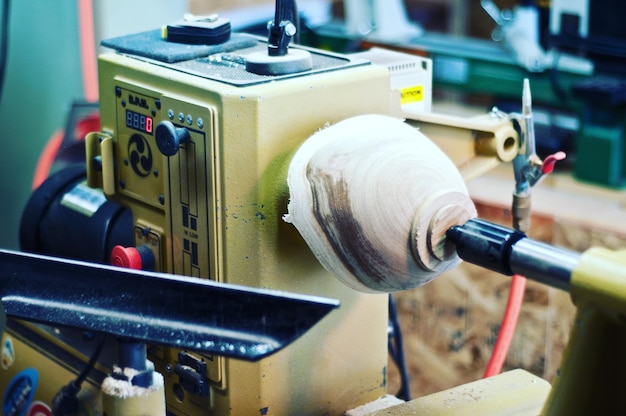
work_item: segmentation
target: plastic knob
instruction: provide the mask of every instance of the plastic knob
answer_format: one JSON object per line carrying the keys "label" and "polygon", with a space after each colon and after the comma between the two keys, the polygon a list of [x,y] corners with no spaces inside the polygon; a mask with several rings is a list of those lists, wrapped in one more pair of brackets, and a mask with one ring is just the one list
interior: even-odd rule
{"label": "plastic knob", "polygon": [[156,128],[156,141],[159,151],[164,155],[169,157],[175,155],[178,151],[181,144],[190,141],[191,136],[188,130],[183,127],[177,128],[171,121],[161,121]]}
{"label": "plastic knob", "polygon": [[548,156],[544,159],[542,168],[542,172],[544,175],[547,174],[551,173],[554,169],[556,162],[559,161],[563,160],[567,157],[566,156],[565,152],[560,151],[556,153]]}

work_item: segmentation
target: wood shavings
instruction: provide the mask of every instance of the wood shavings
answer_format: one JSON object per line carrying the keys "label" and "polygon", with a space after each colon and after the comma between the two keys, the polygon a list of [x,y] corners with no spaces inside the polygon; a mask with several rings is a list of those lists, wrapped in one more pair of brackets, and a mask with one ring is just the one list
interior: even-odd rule
{"label": "wood shavings", "polygon": [[[153,384],[149,387],[146,388],[133,385],[130,381],[117,379],[110,376],[104,379],[101,386],[103,393],[116,397],[122,398],[137,397],[148,395],[163,388],[164,384],[164,380],[162,375],[154,371],[153,376]],[[126,368],[124,373],[131,381],[134,374],[128,374],[128,370],[133,371],[135,370]]]}

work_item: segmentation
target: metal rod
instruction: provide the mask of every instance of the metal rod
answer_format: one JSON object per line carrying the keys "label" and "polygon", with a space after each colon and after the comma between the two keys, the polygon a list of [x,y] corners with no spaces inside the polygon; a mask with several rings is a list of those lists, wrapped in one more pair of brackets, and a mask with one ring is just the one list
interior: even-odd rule
{"label": "metal rod", "polygon": [[148,343],[171,346],[253,361],[274,353],[299,337],[339,304],[337,300],[217,283],[204,279],[132,270],[4,250],[0,250],[0,297],[7,315],[15,318],[106,333]]}
{"label": "metal rod", "polygon": [[[118,362],[119,370],[115,369],[112,374],[113,377],[129,381],[132,385],[147,388],[153,384],[154,376],[154,369],[153,365],[148,366],[147,355],[147,347],[145,343],[135,341],[130,339],[122,338],[118,338]],[[134,374],[130,375],[125,373],[125,369],[132,369]]]}
{"label": "metal rod", "polygon": [[509,263],[514,273],[565,291],[569,291],[572,271],[578,262],[580,255],[579,253],[557,247],[531,239],[525,238],[513,245],[509,259]]}
{"label": "metal rod", "polygon": [[469,262],[506,275],[518,274],[562,290],[569,290],[572,272],[578,261],[580,254],[572,251],[560,248],[528,238],[524,233],[480,219],[473,219],[460,226],[452,227],[447,233],[447,237],[454,243],[457,254],[464,260]]}

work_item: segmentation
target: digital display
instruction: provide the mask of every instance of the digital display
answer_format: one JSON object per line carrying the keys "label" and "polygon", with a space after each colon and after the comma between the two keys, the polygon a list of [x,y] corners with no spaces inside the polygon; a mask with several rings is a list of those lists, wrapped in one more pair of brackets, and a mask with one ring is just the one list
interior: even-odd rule
{"label": "digital display", "polygon": [[152,135],[153,131],[153,120],[151,117],[147,116],[134,112],[130,110],[126,110],[126,126],[133,129]]}

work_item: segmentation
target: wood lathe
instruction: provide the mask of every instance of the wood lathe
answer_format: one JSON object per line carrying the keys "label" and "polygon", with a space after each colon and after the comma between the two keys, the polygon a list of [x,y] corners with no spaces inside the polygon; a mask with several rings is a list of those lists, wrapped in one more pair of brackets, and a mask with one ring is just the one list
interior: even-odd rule
{"label": "wood lathe", "polygon": [[[213,44],[176,42],[160,29],[105,41],[112,51],[99,57],[100,128],[87,134],[82,171],[51,176],[34,194],[22,221],[23,250],[67,257],[96,245],[99,262],[113,262],[111,266],[78,265],[72,262],[7,253],[3,257],[3,271],[14,257],[21,259],[4,273],[3,297],[9,318],[0,383],[5,389],[6,414],[22,415],[35,405],[50,406],[57,392],[87,415],[143,414],[173,415],[340,415],[387,398],[388,330],[388,293],[423,285],[465,258],[474,262],[500,258],[513,269],[518,256],[532,260],[536,246],[515,233],[502,232],[504,244],[482,246],[490,233],[480,232],[469,249],[461,236],[475,224],[483,232],[464,182],[518,156],[530,129],[515,130],[512,116],[495,111],[470,119],[431,112],[431,60],[378,48],[350,56],[288,44],[298,30],[293,9],[280,0],[269,39],[227,31],[227,22],[213,16],[180,23],[205,34],[219,28],[219,40]],[[126,410],[121,392],[141,389],[99,390],[107,376],[140,388],[158,387],[158,410]],[[311,323],[311,310],[268,305],[266,297],[320,307]],[[98,356],[95,339],[66,326],[107,334],[108,342]],[[70,311],[74,321],[46,319],[45,306]],[[62,292],[59,282],[44,279],[53,265],[60,265],[53,276],[65,275],[71,289]],[[523,273],[552,273],[539,262],[525,261]],[[584,294],[588,278],[563,285]],[[48,288],[40,293],[19,281],[35,280]],[[138,377],[130,370],[160,374],[163,378]],[[593,299],[594,305],[612,297],[606,291]],[[510,409],[514,395],[504,392]],[[108,317],[107,326],[92,326]],[[141,398],[130,407],[141,409]],[[553,252],[540,246],[540,255]],[[76,389],[77,376],[85,384]]]}

